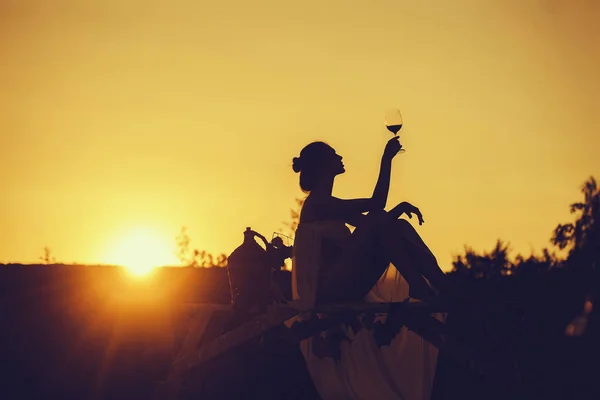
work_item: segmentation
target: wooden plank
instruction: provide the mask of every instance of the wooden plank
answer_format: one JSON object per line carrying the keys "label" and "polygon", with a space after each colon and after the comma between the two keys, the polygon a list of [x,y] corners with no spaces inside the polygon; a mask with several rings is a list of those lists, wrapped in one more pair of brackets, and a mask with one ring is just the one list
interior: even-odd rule
{"label": "wooden plank", "polygon": [[[466,363],[474,362],[488,370],[499,370],[498,360],[494,360],[483,349],[475,350],[456,340],[449,335],[445,324],[431,315],[442,311],[421,303],[401,302],[403,303],[364,303],[329,305],[321,305],[311,312],[324,314],[328,316],[292,326],[288,331],[290,341],[299,342],[335,325],[347,321],[351,317],[366,313],[395,315],[401,325],[414,332],[433,345],[459,361]],[[184,373],[248,341],[298,315],[299,311],[287,305],[271,305],[266,313],[257,316],[215,339],[197,348],[200,339],[205,327],[198,323],[191,328],[180,353],[173,365],[164,393],[169,393],[166,398],[175,398],[183,379]],[[231,310],[230,306],[205,305],[192,303],[184,306],[191,312],[215,310]]]}
{"label": "wooden plank", "polygon": [[422,314],[429,314],[445,312],[446,311],[437,307],[433,307],[425,303],[419,302],[408,302],[403,302],[368,303],[364,302],[343,304],[334,304],[318,305],[312,312],[327,314],[346,313],[351,312],[357,314],[370,312],[379,313],[387,313],[391,307],[395,307],[404,309],[408,311],[421,313]]}
{"label": "wooden plank", "polygon": [[185,366],[179,361],[185,360],[186,356],[196,348],[197,343],[210,320],[210,317],[205,317],[203,318],[193,318],[191,322],[185,339],[176,357],[170,372],[166,380],[161,387],[156,389],[158,397],[167,399],[176,398],[178,392],[182,382],[182,369]]}
{"label": "wooden plank", "polygon": [[[258,315],[234,329],[205,344],[199,350],[197,346],[205,327],[198,323],[190,329],[188,336],[182,349],[172,366],[171,372],[167,380],[157,393],[162,392],[161,398],[176,398],[186,372],[248,341],[298,315],[299,311],[284,304],[269,306],[267,313]],[[394,307],[402,313],[404,325],[418,334],[438,348],[444,348],[448,346],[439,333],[445,329],[445,324],[430,316],[435,310],[423,303],[366,303],[362,303],[331,305],[322,305],[314,309],[313,313],[327,314],[327,318],[317,319],[304,324],[294,325],[290,330],[288,339],[294,342],[298,342],[332,326],[347,321],[349,317],[364,313],[381,314],[386,314]],[[190,303],[183,306],[191,313],[204,312],[212,310],[231,310],[231,306],[220,306]],[[425,329],[418,327],[424,325]]]}
{"label": "wooden plank", "polygon": [[392,307],[396,307],[393,313],[403,313],[391,318],[398,318],[399,323],[397,330],[404,326],[408,329],[413,331],[437,347],[440,342],[439,335],[447,333],[447,329],[445,324],[434,317],[430,309],[420,304],[392,303],[380,303],[376,305],[364,307],[361,305],[352,308],[348,310],[338,309],[338,306],[331,307],[327,307],[323,310],[329,312],[327,317],[296,324],[290,328],[292,340],[299,342],[338,324],[349,322],[351,318],[359,314],[386,314],[389,319]]}
{"label": "wooden plank", "polygon": [[180,374],[226,352],[230,349],[246,342],[258,336],[264,332],[274,327],[282,324],[287,320],[298,314],[295,310],[280,306],[272,306],[267,313],[259,315],[204,345],[199,349],[195,348],[180,357],[172,366],[174,373]]}
{"label": "wooden plank", "polygon": [[[199,349],[188,347],[191,351],[184,354],[173,364],[173,370],[177,375],[200,365],[213,358],[258,336],[268,330],[282,324],[299,313],[296,310],[285,305],[274,305],[269,308],[267,313],[258,315],[247,322],[211,341],[205,344]],[[404,302],[400,303],[363,303],[332,305],[325,305],[317,307],[313,312],[327,314],[331,316],[314,323],[306,330],[292,329],[290,333],[290,339],[297,342],[309,337],[318,332],[343,322],[348,316],[360,314],[367,312],[378,313],[387,313],[391,307],[400,307],[408,311],[421,314],[433,312],[432,308],[423,303],[413,303]],[[444,324],[436,320],[440,324],[435,327],[441,328]]]}

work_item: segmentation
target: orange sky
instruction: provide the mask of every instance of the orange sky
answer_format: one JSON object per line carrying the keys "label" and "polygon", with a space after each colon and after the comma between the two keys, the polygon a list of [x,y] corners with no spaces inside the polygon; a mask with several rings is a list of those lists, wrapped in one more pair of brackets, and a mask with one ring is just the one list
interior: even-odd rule
{"label": "orange sky", "polygon": [[345,159],[347,174],[338,179],[335,195],[342,197],[369,197],[376,179],[379,158],[389,134],[383,127],[384,110],[393,106],[402,110],[406,122],[401,137],[407,151],[394,161],[389,206],[406,199],[421,208],[427,223],[418,229],[447,269],[452,255],[468,243],[477,249],[490,249],[498,237],[509,240],[517,252],[545,247],[556,223],[569,220],[568,204],[579,199],[579,187],[591,174],[599,178],[600,111],[600,5],[594,0],[420,1],[374,1],[352,2],[332,0],[278,1],[0,0],[0,185],[0,262],[35,262],[47,244],[60,262],[108,262],[107,255],[123,244],[130,230],[150,229],[170,247],[182,224],[188,226],[193,245],[214,252],[230,252],[240,243],[247,224],[267,235],[282,229],[296,198],[301,195],[290,161],[304,145],[317,138],[331,143]]}

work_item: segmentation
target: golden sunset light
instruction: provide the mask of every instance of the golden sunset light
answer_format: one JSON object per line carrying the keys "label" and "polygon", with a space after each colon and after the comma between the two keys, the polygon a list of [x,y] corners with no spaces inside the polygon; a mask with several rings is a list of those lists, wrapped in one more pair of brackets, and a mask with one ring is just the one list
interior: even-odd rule
{"label": "golden sunset light", "polygon": [[0,177],[6,195],[0,198],[0,260],[33,262],[48,245],[60,261],[95,263],[98,243],[129,218],[162,225],[173,240],[184,224],[198,247],[209,252],[232,252],[247,225],[270,237],[273,230],[288,233],[283,225],[301,193],[290,161],[310,140],[325,140],[343,155],[347,174],[339,178],[334,195],[347,198],[369,196],[374,187],[380,154],[390,135],[384,126],[385,109],[399,108],[404,118],[402,141],[408,151],[395,161],[388,205],[407,200],[420,207],[427,223],[419,229],[445,269],[450,268],[450,257],[468,243],[477,248],[490,248],[498,237],[506,238],[517,251],[540,250],[558,219],[567,218],[570,196],[587,176],[600,174],[600,165],[594,149],[600,148],[599,97],[600,43],[597,20],[599,3],[582,1],[437,1],[433,2],[385,1],[356,3],[311,0],[298,3],[275,1],[155,2],[103,0],[22,2],[11,0],[0,3],[1,78]]}
{"label": "golden sunset light", "polygon": [[600,283],[600,0],[211,0],[0,0],[0,329],[0,359],[6,367],[0,378],[3,399],[113,399],[154,398],[353,400],[598,399]]}
{"label": "golden sunset light", "polygon": [[156,267],[168,265],[176,265],[177,261],[173,253],[173,246],[169,237],[147,228],[139,228],[124,231],[122,234],[115,235],[114,243],[110,244],[105,256],[102,259],[103,263],[107,264],[123,266],[133,275],[138,276],[143,276],[148,274]]}

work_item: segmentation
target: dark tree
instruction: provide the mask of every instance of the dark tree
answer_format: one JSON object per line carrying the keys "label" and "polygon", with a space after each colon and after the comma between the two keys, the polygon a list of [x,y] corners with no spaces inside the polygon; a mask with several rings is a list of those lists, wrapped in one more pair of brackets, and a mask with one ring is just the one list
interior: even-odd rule
{"label": "dark tree", "polygon": [[296,208],[291,210],[290,211],[291,221],[283,223],[288,227],[291,236],[293,237],[298,226],[300,217],[300,213],[303,205],[306,198],[296,198],[295,200],[296,204]]}
{"label": "dark tree", "polygon": [[210,254],[204,250],[192,249],[190,244],[191,240],[187,232],[187,228],[182,226],[180,233],[176,238],[177,250],[175,254],[183,265],[187,267],[201,267],[205,268],[214,267],[225,267],[227,264],[227,254],[221,254],[217,256]]}
{"label": "dark tree", "polygon": [[42,264],[44,264],[48,265],[56,263],[56,259],[52,254],[52,252],[50,248],[46,246],[46,247],[43,248],[43,255],[38,258],[44,263]]}
{"label": "dark tree", "polygon": [[576,219],[573,223],[559,224],[555,229],[551,241],[555,245],[560,249],[569,249],[568,264],[576,268],[595,268],[600,261],[600,230],[598,222],[600,221],[600,189],[594,177],[590,177],[583,185],[581,191],[584,196],[583,201],[571,204],[570,209],[571,213],[576,215]]}
{"label": "dark tree", "polygon": [[509,244],[503,242],[499,239],[493,249],[489,252],[484,252],[478,255],[471,247],[465,246],[465,254],[455,256],[453,263],[453,268],[451,272],[475,278],[481,278],[488,279],[493,277],[506,275],[512,272],[513,266],[508,257],[510,250]]}

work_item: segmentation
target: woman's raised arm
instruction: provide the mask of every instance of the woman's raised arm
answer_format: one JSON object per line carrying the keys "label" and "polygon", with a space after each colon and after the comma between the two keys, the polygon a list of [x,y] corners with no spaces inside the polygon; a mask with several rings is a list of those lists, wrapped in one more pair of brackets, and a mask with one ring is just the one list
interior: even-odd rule
{"label": "woman's raised arm", "polygon": [[395,136],[387,142],[381,161],[379,174],[372,198],[374,209],[382,210],[385,208],[389,191],[391,172],[391,166],[392,160],[400,150],[402,147],[399,141],[399,137]]}

